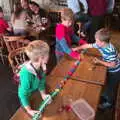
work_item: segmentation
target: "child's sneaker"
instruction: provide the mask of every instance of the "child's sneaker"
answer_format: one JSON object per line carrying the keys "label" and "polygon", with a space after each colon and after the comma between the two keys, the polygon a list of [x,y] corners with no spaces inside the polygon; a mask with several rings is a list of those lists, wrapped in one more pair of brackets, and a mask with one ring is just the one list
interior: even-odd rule
{"label": "child's sneaker", "polygon": [[104,110],[108,108],[111,108],[112,106],[112,104],[108,102],[103,102],[103,103],[98,106],[98,107],[100,110]]}
{"label": "child's sneaker", "polygon": [[108,97],[106,96],[101,96],[101,102],[99,103],[103,103],[108,101]]}

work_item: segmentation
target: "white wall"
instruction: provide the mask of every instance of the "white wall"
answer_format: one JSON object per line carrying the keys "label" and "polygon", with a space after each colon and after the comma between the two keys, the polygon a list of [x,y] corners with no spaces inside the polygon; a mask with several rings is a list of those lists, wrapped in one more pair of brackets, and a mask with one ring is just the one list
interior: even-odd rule
{"label": "white wall", "polygon": [[12,14],[11,13],[10,7],[9,0],[0,0],[0,5],[3,9],[4,13],[6,19],[9,20],[10,17],[8,17]]}
{"label": "white wall", "polygon": [[[53,10],[58,10],[64,7],[57,4],[59,3],[57,2],[62,1],[67,1],[65,0],[31,0],[34,1],[40,5],[40,7],[45,9],[48,10],[52,9]],[[9,3],[11,3],[12,6],[13,2],[14,1],[18,1],[16,0],[0,0],[0,5],[3,9],[5,16],[5,17],[8,21],[10,19],[11,11],[10,7],[11,7]]]}
{"label": "white wall", "polygon": [[48,10],[49,9],[53,9],[58,10],[62,8],[63,8],[63,6],[59,6],[58,3],[60,0],[31,0],[34,1],[40,5],[40,7],[41,7]]}

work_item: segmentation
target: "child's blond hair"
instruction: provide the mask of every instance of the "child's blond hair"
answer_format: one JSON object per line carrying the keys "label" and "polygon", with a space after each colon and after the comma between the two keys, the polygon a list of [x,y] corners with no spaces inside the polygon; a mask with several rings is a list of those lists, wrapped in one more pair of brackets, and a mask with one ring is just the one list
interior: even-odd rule
{"label": "child's blond hair", "polygon": [[73,11],[69,8],[63,8],[61,11],[61,20],[74,20],[74,15]]}
{"label": "child's blond hair", "polygon": [[107,43],[109,43],[111,37],[110,32],[107,28],[102,28],[96,32],[95,37],[96,38],[97,38],[101,41],[103,41]]}
{"label": "child's blond hair", "polygon": [[28,44],[28,45],[25,49],[25,51],[30,60],[33,62],[37,61],[39,58],[40,56],[42,58],[46,56],[49,56],[49,47],[47,43],[41,40],[35,40],[37,41],[33,41]]}

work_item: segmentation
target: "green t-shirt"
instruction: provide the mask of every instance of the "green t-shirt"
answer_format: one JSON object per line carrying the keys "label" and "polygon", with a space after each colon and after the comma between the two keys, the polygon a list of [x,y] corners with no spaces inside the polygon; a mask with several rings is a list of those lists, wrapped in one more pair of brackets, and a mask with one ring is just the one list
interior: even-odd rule
{"label": "green t-shirt", "polygon": [[32,93],[33,92],[37,90],[41,90],[39,91],[45,90],[45,77],[46,79],[45,73],[42,73],[42,78],[40,81],[37,76],[32,73],[24,66],[21,70],[19,74],[20,74],[20,82],[18,90],[18,95],[21,102],[21,103],[24,107],[30,105],[29,100]]}

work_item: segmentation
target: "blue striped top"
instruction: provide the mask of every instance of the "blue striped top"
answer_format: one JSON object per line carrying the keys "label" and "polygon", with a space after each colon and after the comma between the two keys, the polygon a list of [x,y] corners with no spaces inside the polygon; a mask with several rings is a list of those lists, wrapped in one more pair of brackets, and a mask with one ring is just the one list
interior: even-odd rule
{"label": "blue striped top", "polygon": [[97,48],[99,50],[102,55],[104,61],[109,62],[115,62],[116,64],[116,66],[114,67],[108,67],[108,72],[116,72],[120,71],[120,58],[118,57],[118,53],[114,46],[110,43],[105,47],[104,48],[100,47],[95,43],[93,44],[92,45],[93,48]]}

